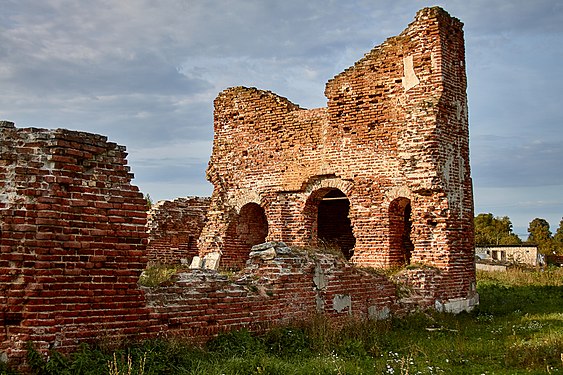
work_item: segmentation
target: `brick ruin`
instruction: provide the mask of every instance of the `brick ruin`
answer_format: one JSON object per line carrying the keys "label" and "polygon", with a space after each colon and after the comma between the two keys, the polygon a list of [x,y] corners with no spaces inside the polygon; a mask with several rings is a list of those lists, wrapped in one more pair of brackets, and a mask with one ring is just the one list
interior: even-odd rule
{"label": "brick ruin", "polygon": [[224,90],[215,100],[214,129],[214,145],[207,176],[214,186],[207,223],[200,238],[200,251],[221,253],[221,267],[238,269],[243,266],[253,245],[266,241],[282,241],[291,246],[326,246],[340,248],[344,256],[358,267],[394,267],[408,265],[425,265],[440,270],[440,300],[472,299],[475,286],[473,239],[473,200],[469,161],[469,146],[464,45],[462,23],[439,8],[427,8],[418,12],[415,20],[398,36],[390,38],[352,66],[329,81],[326,86],[327,107],[307,110],[269,91],[240,87]]}
{"label": "brick ruin", "polygon": [[163,264],[186,264],[195,256],[199,255],[197,241],[205,222],[210,200],[208,197],[187,197],[176,199],[172,201],[159,201],[149,210],[147,227],[148,227],[149,240],[147,246],[147,254],[149,262]]}
{"label": "brick ruin", "polygon": [[[157,204],[147,217],[145,199],[132,182],[124,148],[98,135],[58,129],[17,128],[10,122],[0,122],[0,360],[23,363],[28,340],[45,353],[49,348],[70,352],[81,342],[107,338],[143,338],[174,334],[204,339],[222,330],[246,327],[254,330],[320,313],[330,317],[384,318],[420,307],[455,312],[471,309],[478,301],[475,286],[472,185],[469,171],[467,102],[462,23],[438,7],[419,10],[414,21],[399,36],[388,39],[347,70],[330,80],[326,85],[327,107],[308,111],[268,91],[239,87],[225,90],[215,100],[215,139],[207,176],[215,187],[211,199],[192,197]],[[227,273],[197,268],[179,274],[167,284],[152,288],[138,286],[138,279],[148,262],[171,263],[189,262],[196,255],[220,254],[219,269],[240,271]],[[391,278],[376,270],[392,267],[398,269]]]}
{"label": "brick ruin", "polygon": [[[3,360],[22,357],[26,341],[40,342],[40,349],[75,346],[78,340],[99,335],[102,328],[108,335],[134,333],[151,335],[150,325],[155,324],[142,292],[137,285],[139,276],[146,266],[146,203],[138,188],[130,184],[132,176],[126,164],[125,148],[109,142],[102,136],[67,130],[20,129],[8,122],[0,122],[0,187],[1,238],[0,247],[0,356]],[[138,328],[148,326],[141,332]]]}

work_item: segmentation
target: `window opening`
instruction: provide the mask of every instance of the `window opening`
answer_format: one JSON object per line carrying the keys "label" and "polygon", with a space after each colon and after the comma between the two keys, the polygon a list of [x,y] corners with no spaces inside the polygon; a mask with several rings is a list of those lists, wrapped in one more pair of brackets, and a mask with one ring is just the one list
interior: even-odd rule
{"label": "window opening", "polygon": [[317,212],[317,234],[319,242],[328,246],[338,248],[343,254],[346,259],[350,259],[353,255],[353,251],[356,240],[353,234],[351,223],[349,218],[350,202],[344,193],[337,189],[331,189],[324,194],[320,199]]}

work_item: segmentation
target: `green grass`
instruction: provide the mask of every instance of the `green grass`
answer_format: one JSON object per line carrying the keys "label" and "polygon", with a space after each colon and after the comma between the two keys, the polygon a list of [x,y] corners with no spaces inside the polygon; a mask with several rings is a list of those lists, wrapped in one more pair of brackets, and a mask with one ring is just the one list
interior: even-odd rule
{"label": "green grass", "polygon": [[48,362],[31,350],[30,362],[37,373],[44,374],[281,374],[537,374],[563,374],[563,269],[549,269],[545,271],[510,270],[506,273],[478,273],[478,288],[481,298],[481,305],[475,312],[456,315],[429,313],[418,313],[405,318],[396,318],[381,322],[349,320],[338,326],[317,315],[306,322],[297,322],[291,326],[275,328],[263,334],[253,334],[245,330],[222,334],[201,348],[176,340],[155,340],[114,350],[84,345],[69,358],[52,353]]}
{"label": "green grass", "polygon": [[139,281],[139,285],[149,287],[156,287],[165,284],[170,284],[174,282],[174,279],[177,273],[181,271],[186,269],[186,267],[182,265],[154,264],[147,267],[140,276]]}

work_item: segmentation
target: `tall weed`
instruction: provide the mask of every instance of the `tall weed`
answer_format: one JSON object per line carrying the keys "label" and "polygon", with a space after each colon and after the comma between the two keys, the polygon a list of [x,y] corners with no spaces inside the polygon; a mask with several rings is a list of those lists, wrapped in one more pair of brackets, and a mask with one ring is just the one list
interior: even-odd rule
{"label": "tall weed", "polygon": [[[84,345],[75,353],[67,357],[52,351],[48,358],[29,348],[29,364],[36,374],[141,374],[145,375],[164,374],[353,374],[492,374],[563,373],[563,270],[549,269],[543,271],[515,270],[503,273],[479,273],[477,282],[482,304],[474,312],[455,315],[430,312],[419,312],[406,317],[394,317],[385,321],[374,321],[357,319],[333,320],[321,315],[313,315],[306,321],[301,321],[257,334],[244,330],[223,333],[209,342],[205,348],[199,348],[179,339],[153,340],[138,344],[114,347]],[[8,372],[5,365],[0,371]]]}

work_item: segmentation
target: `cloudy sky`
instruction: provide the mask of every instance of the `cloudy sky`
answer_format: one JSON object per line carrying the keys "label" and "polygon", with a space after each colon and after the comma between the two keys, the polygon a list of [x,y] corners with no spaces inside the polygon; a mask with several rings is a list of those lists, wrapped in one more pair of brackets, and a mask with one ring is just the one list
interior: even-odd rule
{"label": "cloudy sky", "polygon": [[68,128],[107,135],[110,140],[127,146],[135,184],[156,200],[192,195],[210,195],[212,187],[203,177],[212,144],[212,100],[226,87],[241,85],[271,90],[306,108],[325,107],[324,82],[348,67],[388,37],[400,34],[421,7],[439,5],[465,23],[471,143],[471,160],[475,192],[476,213],[487,212],[511,218],[516,232],[526,238],[528,223],[535,217],[548,219],[554,232],[563,216],[563,0],[463,0],[441,1],[385,0],[93,0],[0,0],[0,119],[14,121],[18,127]]}

